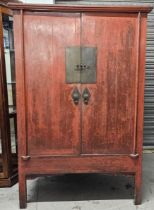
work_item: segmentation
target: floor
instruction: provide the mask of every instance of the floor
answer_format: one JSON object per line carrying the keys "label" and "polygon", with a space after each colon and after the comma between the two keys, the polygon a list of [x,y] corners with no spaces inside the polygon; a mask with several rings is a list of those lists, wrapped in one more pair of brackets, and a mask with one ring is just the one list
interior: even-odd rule
{"label": "floor", "polygon": [[[142,205],[136,207],[133,203],[133,181],[132,177],[116,176],[105,176],[100,174],[70,175],[53,176],[49,177],[43,177],[28,181],[28,203],[27,210],[153,210],[154,208],[154,154],[144,154],[143,165],[143,200]],[[11,188],[4,188],[0,189],[0,210],[15,210],[19,209],[18,204],[18,184],[17,184]]]}

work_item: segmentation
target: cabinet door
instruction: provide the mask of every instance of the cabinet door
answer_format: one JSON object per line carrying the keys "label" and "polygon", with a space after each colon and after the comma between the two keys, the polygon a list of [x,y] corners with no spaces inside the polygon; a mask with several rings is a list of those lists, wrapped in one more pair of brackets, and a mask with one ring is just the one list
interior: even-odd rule
{"label": "cabinet door", "polygon": [[88,104],[82,104],[82,153],[88,154],[129,154],[133,151],[136,135],[136,112],[137,90],[138,60],[138,51],[139,23],[137,15],[125,14],[92,14],[88,13],[82,15],[82,45],[84,46],[97,48],[97,65],[96,74],[97,76],[95,84],[82,84],[82,93],[87,88],[90,94],[90,98]]}
{"label": "cabinet door", "polygon": [[27,130],[28,152],[31,155],[61,155],[78,154],[80,146],[80,103],[76,106],[72,99],[72,92],[76,86],[80,90],[80,84],[66,84],[65,61],[65,57],[66,47],[80,46],[80,14],[57,13],[43,14],[36,13],[38,14],[25,14],[24,19],[24,36],[25,72],[27,119]]}

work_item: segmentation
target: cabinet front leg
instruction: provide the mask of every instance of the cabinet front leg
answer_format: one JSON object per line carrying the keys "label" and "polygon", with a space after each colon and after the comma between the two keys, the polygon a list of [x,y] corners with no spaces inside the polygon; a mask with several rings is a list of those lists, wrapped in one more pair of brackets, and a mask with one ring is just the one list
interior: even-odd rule
{"label": "cabinet front leg", "polygon": [[137,172],[135,175],[135,196],[134,197],[135,201],[134,199],[135,205],[140,205],[142,201],[142,177],[141,172]]}
{"label": "cabinet front leg", "polygon": [[26,180],[26,176],[22,174],[19,174],[19,195],[20,209],[23,209],[27,207],[27,191]]}

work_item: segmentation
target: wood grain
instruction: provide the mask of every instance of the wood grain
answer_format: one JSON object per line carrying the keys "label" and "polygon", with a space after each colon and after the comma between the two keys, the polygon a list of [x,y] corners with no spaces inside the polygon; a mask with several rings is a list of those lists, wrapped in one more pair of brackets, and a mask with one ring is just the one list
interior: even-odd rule
{"label": "wood grain", "polygon": [[133,142],[136,141],[136,114],[136,94],[135,94],[137,85],[138,75],[136,74],[138,62],[137,58],[138,56],[138,15],[126,16],[120,15],[116,17],[112,17],[112,13],[105,16],[101,14],[84,13],[82,17],[82,46],[95,46],[97,49],[97,80],[96,84],[88,84],[82,85],[82,91],[86,88],[88,88],[91,94],[90,102],[87,106],[82,103],[82,136],[83,148],[81,152],[91,154],[91,153],[98,154],[117,154],[124,153],[129,154],[133,152]]}
{"label": "wood grain", "polygon": [[41,157],[37,157],[33,156],[30,161],[23,161],[22,164],[24,173],[28,175],[33,174],[37,175],[44,174],[54,174],[75,173],[118,173],[128,173],[135,174],[136,170],[136,165],[138,164],[138,160],[134,160],[127,156],[121,155],[114,157],[116,156],[95,156],[91,157],[89,154],[89,156],[71,157],[73,156],[59,157],[47,157],[43,156]]}
{"label": "wood grain", "polygon": [[38,154],[45,154],[43,155],[52,154],[58,155],[69,154],[80,154],[80,103],[76,106],[72,99],[72,92],[76,85],[80,92],[80,84],[66,84],[65,71],[65,51],[67,47],[76,46],[80,46],[80,15],[75,14],[74,16],[67,14],[61,16],[56,14],[48,16],[40,16],[24,15],[24,43],[26,43],[24,48],[25,56],[25,87],[27,114],[27,129],[28,151],[29,155]]}

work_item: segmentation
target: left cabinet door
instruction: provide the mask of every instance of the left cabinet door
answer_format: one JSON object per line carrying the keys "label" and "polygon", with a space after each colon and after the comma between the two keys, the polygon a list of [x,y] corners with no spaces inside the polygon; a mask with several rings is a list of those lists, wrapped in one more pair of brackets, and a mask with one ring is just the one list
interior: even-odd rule
{"label": "left cabinet door", "polygon": [[66,48],[69,47],[80,46],[80,14],[55,13],[45,14],[39,14],[25,14],[23,20],[24,48],[25,82],[26,110],[28,153],[30,155],[76,155],[80,153],[80,102],[76,105],[72,98],[72,93],[75,88],[80,91],[80,84],[66,84],[66,64],[65,60]]}

